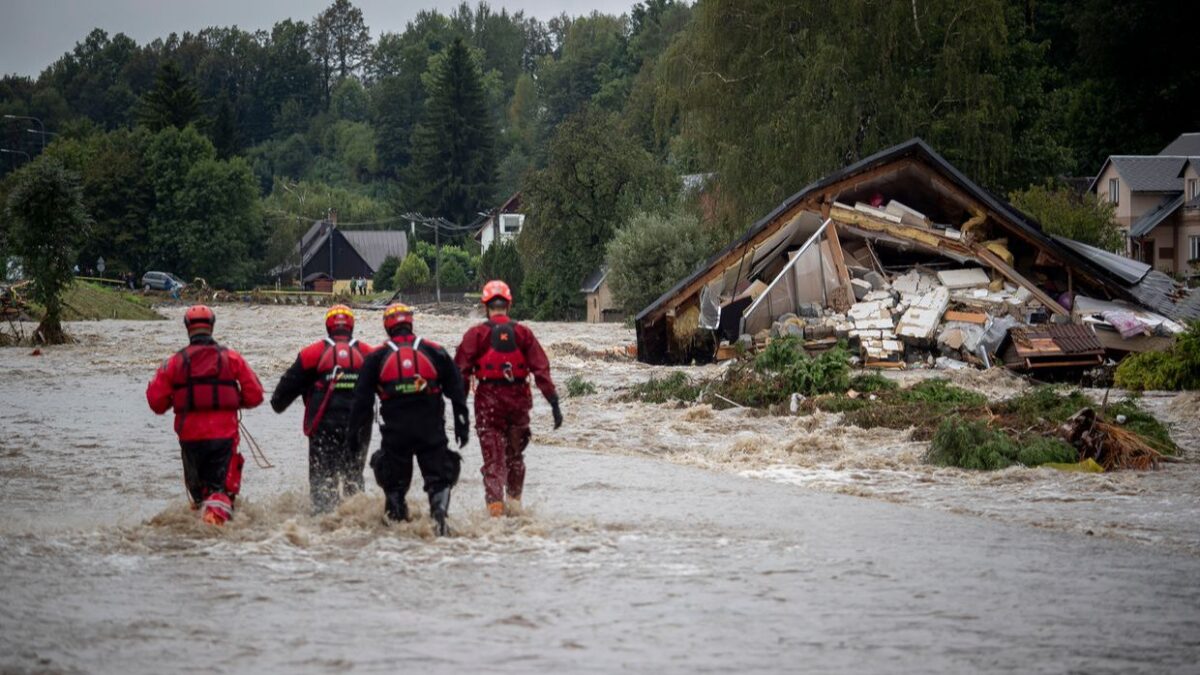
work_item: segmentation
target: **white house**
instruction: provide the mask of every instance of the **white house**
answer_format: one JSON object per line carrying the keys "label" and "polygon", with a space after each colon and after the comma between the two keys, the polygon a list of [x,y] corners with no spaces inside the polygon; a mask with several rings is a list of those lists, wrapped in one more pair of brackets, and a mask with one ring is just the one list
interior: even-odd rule
{"label": "white house", "polygon": [[489,213],[484,217],[474,235],[475,239],[480,242],[481,252],[486,252],[493,242],[511,240],[519,234],[524,224],[525,214],[519,213],[521,206],[520,192],[513,195],[500,206]]}

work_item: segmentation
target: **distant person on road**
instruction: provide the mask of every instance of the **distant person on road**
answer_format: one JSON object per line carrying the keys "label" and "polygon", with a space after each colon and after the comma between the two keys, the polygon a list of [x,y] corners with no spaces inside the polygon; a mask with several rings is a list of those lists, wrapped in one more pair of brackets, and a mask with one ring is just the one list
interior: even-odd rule
{"label": "distant person on road", "polygon": [[157,415],[173,408],[175,413],[175,429],[180,441],[185,482],[193,510],[200,510],[204,522],[221,526],[232,517],[234,502],[239,492],[244,458],[239,452],[238,410],[257,407],[263,400],[263,389],[256,375],[240,354],[217,343],[212,336],[216,316],[208,306],[196,305],[185,311],[184,322],[189,338],[189,345],[165,360],[146,389],[146,396],[150,407]]}
{"label": "distant person on road", "polygon": [[508,312],[512,303],[511,291],[504,281],[492,280],[484,286],[481,300],[487,311],[487,321],[471,328],[464,335],[455,355],[455,362],[467,382],[472,376],[478,381],[474,401],[476,424],[484,463],[482,469],[487,507],[492,518],[504,515],[506,493],[510,513],[519,512],[525,474],[524,452],[530,440],[529,415],[532,405],[532,396],[528,380],[530,375],[551,407],[555,430],[561,426],[563,419],[547,356],[531,330],[509,318]]}
{"label": "distant person on road", "polygon": [[385,309],[383,320],[389,339],[369,356],[360,373],[355,390],[351,427],[369,424],[375,398],[379,397],[382,439],[381,448],[369,460],[377,482],[385,493],[385,515],[391,521],[407,521],[409,513],[405,499],[412,477],[414,455],[420,468],[438,536],[448,534],[447,517],[452,487],[457,483],[461,468],[462,455],[450,449],[445,432],[444,397],[450,401],[453,410],[455,438],[460,448],[466,444],[469,436],[469,420],[463,383],[451,357],[442,347],[413,334],[413,310],[406,305],[392,304]]}
{"label": "distant person on road", "polygon": [[338,304],[329,309],[325,316],[326,337],[303,348],[292,365],[278,381],[270,402],[276,413],[283,413],[296,398],[303,396],[305,408],[302,423],[304,433],[309,439],[309,469],[310,495],[314,512],[323,513],[335,508],[342,494],[348,496],[363,491],[365,458],[371,435],[370,418],[358,428],[350,427],[350,417],[358,374],[373,347],[353,338],[355,319],[350,307]]}

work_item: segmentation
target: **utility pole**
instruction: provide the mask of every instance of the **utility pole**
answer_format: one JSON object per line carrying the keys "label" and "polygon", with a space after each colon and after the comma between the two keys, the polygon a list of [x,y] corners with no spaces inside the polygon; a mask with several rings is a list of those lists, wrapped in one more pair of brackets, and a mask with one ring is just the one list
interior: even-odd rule
{"label": "utility pole", "polygon": [[440,233],[441,225],[439,221],[434,220],[435,231],[436,263],[435,276],[436,304],[440,307],[441,300],[440,287],[441,254],[440,239]]}

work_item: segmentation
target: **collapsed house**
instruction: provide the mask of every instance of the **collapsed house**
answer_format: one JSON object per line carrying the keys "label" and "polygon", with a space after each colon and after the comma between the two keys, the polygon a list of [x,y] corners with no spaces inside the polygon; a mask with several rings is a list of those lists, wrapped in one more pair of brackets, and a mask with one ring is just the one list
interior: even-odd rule
{"label": "collapsed house", "polygon": [[867,158],[815,182],[794,195],[636,316],[639,359],[649,363],[709,362],[733,351],[733,344],[753,349],[778,336],[803,337],[807,349],[819,349],[847,339],[859,350],[864,366],[901,367],[917,361],[958,368],[968,363],[989,366],[999,358],[1013,367],[1031,368],[1099,363],[1108,350],[1136,351],[1156,348],[1182,329],[1184,320],[1200,319],[1200,292],[1188,292],[1167,276],[1144,265],[1080,243],[1046,235],[1037,222],[971,181],[918,138]]}

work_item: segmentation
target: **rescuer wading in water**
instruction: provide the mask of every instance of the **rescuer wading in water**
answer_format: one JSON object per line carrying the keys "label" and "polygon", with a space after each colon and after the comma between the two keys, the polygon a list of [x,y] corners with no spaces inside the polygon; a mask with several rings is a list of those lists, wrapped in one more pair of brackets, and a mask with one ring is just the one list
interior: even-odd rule
{"label": "rescuer wading in water", "polygon": [[529,415],[532,405],[532,396],[528,381],[530,375],[551,406],[555,430],[561,426],[563,419],[547,356],[531,330],[507,317],[512,301],[511,291],[504,281],[492,280],[484,286],[481,300],[487,309],[487,321],[471,328],[465,333],[455,355],[455,363],[467,382],[473,375],[478,381],[474,401],[476,424],[484,463],[482,469],[487,507],[491,516],[498,517],[504,514],[506,490],[511,512],[519,510],[525,476],[524,451],[530,440]]}
{"label": "rescuer wading in water", "polygon": [[411,482],[414,455],[420,467],[438,535],[449,534],[446,522],[452,488],[459,478],[462,456],[449,448],[445,428],[443,395],[453,407],[455,436],[460,448],[468,441],[469,425],[463,382],[453,361],[441,346],[413,334],[413,310],[406,305],[394,304],[385,309],[383,320],[389,339],[366,358],[355,386],[351,428],[370,423],[375,397],[380,399],[382,448],[372,455],[370,462],[377,482],[385,493],[385,514],[388,519],[402,521],[409,517],[405,496]]}
{"label": "rescuer wading in water", "polygon": [[335,509],[341,494],[348,496],[362,491],[364,487],[364,466],[371,433],[370,417],[359,428],[349,425],[354,399],[353,394],[359,371],[372,347],[353,338],[355,319],[350,307],[339,304],[329,309],[325,316],[326,337],[305,347],[277,384],[270,402],[275,412],[282,414],[297,397],[303,396],[305,408],[302,423],[304,433],[309,439],[309,469],[310,495],[314,512],[321,513]]}
{"label": "rescuer wading in water", "polygon": [[239,493],[244,456],[239,453],[238,410],[257,406],[263,401],[263,389],[255,373],[237,352],[219,345],[212,336],[216,316],[208,306],[198,305],[187,309],[184,319],[189,338],[189,345],[173,355],[162,364],[147,387],[146,396],[150,407],[157,415],[173,408],[175,413],[175,429],[180,441],[185,483],[193,509],[200,509],[203,521],[215,525],[222,525],[232,517],[234,501]]}

